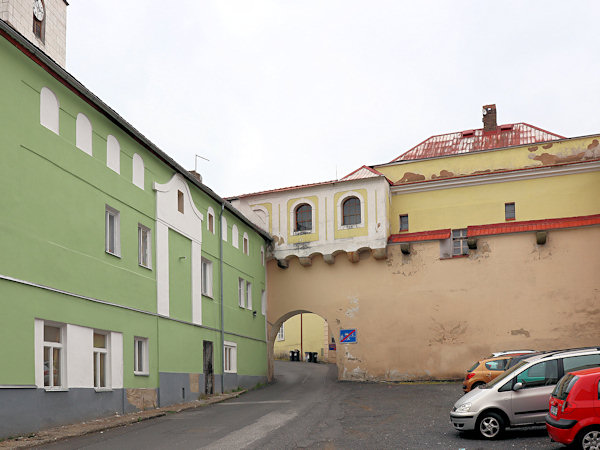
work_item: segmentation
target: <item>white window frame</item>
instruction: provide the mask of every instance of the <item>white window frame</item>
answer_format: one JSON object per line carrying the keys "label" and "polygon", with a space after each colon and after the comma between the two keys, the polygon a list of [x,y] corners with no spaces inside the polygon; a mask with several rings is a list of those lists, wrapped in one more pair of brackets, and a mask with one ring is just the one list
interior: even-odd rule
{"label": "white window frame", "polygon": [[226,242],[228,241],[228,229],[227,220],[222,214],[221,219],[221,226],[222,240]]}
{"label": "white window frame", "polygon": [[212,298],[213,296],[213,262],[205,258],[201,258],[201,289],[202,295]]}
{"label": "white window frame", "polygon": [[284,341],[285,339],[284,323],[282,323],[277,335],[276,340],[279,341]]}
{"label": "white window frame", "polygon": [[[151,247],[152,238],[151,229],[147,227],[140,223],[138,223],[138,263],[139,265],[148,269],[152,269],[152,245]],[[146,264],[144,264],[143,234],[146,233],[147,235],[146,239],[147,245],[145,253],[146,260]]]}
{"label": "white window frame", "polygon": [[246,282],[246,291],[245,295],[246,299],[246,307],[247,309],[252,310],[252,283],[247,281]]}
{"label": "white window frame", "polygon": [[[106,253],[119,257],[121,256],[120,237],[120,212],[106,204],[105,209],[105,249]],[[114,234],[113,238],[114,242],[114,251],[110,251],[110,239],[109,220],[110,216],[114,217],[114,225],[113,230]]]}
{"label": "white window frame", "polygon": [[[49,348],[48,372],[48,379],[49,383],[47,386],[44,378],[43,383],[44,389],[49,390],[63,390],[67,388],[66,377],[66,339],[65,324],[61,324],[57,323],[44,321],[42,329],[42,338],[43,342],[42,351],[42,372],[44,371],[45,363],[43,355],[46,348]],[[60,342],[44,341],[45,327],[47,326],[54,327],[59,329]],[[56,386],[54,384],[54,377],[52,376],[52,372],[54,353],[55,348],[59,349],[59,364],[58,371],[60,384]]]}
{"label": "white window frame", "polygon": [[[361,228],[365,226],[365,200],[362,194],[358,192],[354,191],[349,191],[343,193],[337,201],[336,207],[337,221],[337,229],[340,230],[352,229],[357,228]],[[360,223],[356,224],[348,225],[343,225],[343,203],[351,197],[355,197],[359,200],[360,204]]]}
{"label": "white window frame", "polygon": [[267,302],[266,295],[266,291],[263,289],[261,293],[261,312],[263,316],[266,316]]}
{"label": "white window frame", "polygon": [[[461,229],[454,229],[451,231],[452,251],[452,256],[455,257],[465,256],[469,254],[469,251],[467,241],[467,228]],[[460,252],[457,253],[455,243],[459,243],[460,247]]]}
{"label": "white window frame", "polygon": [[244,308],[245,308],[245,291],[244,293],[245,285],[245,280],[242,278],[238,278],[238,303],[239,307]]}
{"label": "white window frame", "polygon": [[212,234],[216,233],[215,232],[215,215],[214,211],[212,207],[208,207],[207,212],[207,230]]}
{"label": "white window frame", "polygon": [[236,224],[233,224],[232,227],[232,244],[234,248],[239,249],[239,233],[238,228]]}
{"label": "white window frame", "polygon": [[249,255],[249,239],[248,234],[244,232],[243,237],[243,247],[242,245],[243,252],[244,254]]}
{"label": "white window frame", "polygon": [[[149,351],[148,338],[135,336],[134,339],[134,375],[147,376],[149,375]],[[141,365],[140,362],[140,351],[141,353]]]}
{"label": "white window frame", "polygon": [[237,373],[237,344],[233,342],[228,341],[224,341],[223,355],[224,359],[224,369],[225,373]]}
{"label": "white window frame", "polygon": [[105,336],[105,348],[93,347],[93,355],[94,367],[100,368],[100,363],[101,355],[104,355],[104,374],[105,386],[100,386],[100,371],[91,370],[94,375],[94,388],[97,390],[111,390],[111,381],[110,377],[111,373],[110,366],[110,333],[107,332],[94,330],[93,333]]}
{"label": "white window frame", "polygon": [[[292,203],[289,213],[289,224],[290,234],[294,236],[315,233],[316,231],[316,209],[315,205],[313,201],[306,198],[298,199]],[[296,231],[296,209],[303,204],[308,204],[311,208],[311,230]]]}
{"label": "white window frame", "polygon": [[262,266],[265,266],[265,251],[264,246],[261,246],[261,251],[260,249],[261,255],[261,262]]}

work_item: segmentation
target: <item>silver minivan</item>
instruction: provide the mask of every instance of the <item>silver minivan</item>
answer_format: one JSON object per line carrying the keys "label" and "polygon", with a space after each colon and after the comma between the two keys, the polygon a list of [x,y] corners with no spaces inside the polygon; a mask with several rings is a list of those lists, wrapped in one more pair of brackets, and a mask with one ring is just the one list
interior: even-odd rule
{"label": "silver minivan", "polygon": [[553,351],[535,355],[523,360],[503,373],[486,385],[468,392],[456,402],[450,414],[452,424],[458,431],[468,431],[475,430],[484,439],[494,439],[501,435],[506,427],[514,427],[539,424],[544,425],[551,393],[558,380],[567,372],[584,368],[600,366],[600,347]]}

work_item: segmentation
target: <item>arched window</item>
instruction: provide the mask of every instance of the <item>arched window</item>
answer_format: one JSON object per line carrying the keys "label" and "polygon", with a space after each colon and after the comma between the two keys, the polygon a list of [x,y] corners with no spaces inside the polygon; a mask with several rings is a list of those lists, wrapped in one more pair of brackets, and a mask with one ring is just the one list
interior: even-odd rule
{"label": "arched window", "polygon": [[356,225],[361,223],[361,209],[360,200],[356,197],[350,197],[344,201],[342,206],[343,216],[343,225]]}
{"label": "arched window", "polygon": [[119,143],[115,137],[111,135],[107,135],[107,166],[113,170],[117,173],[120,173],[120,147]]}
{"label": "arched window", "polygon": [[144,188],[144,163],[142,158],[138,153],[134,154],[132,159],[133,161],[133,165],[132,182],[137,186],[143,190]]}
{"label": "arched window", "polygon": [[307,204],[301,204],[296,208],[295,213],[295,226],[294,230],[297,232],[306,231],[312,231],[312,207]]}
{"label": "arched window", "polygon": [[222,239],[223,241],[227,241],[228,239],[228,227],[226,217],[222,216],[221,217],[221,221]]}
{"label": "arched window", "polygon": [[76,146],[88,154],[92,156],[92,127],[90,122],[88,118],[83,114],[79,113],[76,119]]}
{"label": "arched window", "polygon": [[233,247],[238,248],[239,248],[239,242],[238,229],[236,225],[234,224],[232,227],[232,243]]}
{"label": "arched window", "polygon": [[55,94],[50,89],[43,87],[40,93],[40,124],[57,134],[59,134],[59,102]]}
{"label": "arched window", "polygon": [[214,224],[215,220],[215,216],[213,208],[209,206],[207,209],[207,228],[209,232],[214,234],[215,230]]}

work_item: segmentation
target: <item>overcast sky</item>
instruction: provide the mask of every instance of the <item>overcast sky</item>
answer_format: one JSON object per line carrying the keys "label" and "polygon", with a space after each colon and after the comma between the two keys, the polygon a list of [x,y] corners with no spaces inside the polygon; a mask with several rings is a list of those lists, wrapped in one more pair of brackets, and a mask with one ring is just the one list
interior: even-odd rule
{"label": "overcast sky", "polygon": [[184,167],[193,170],[195,153],[211,160],[197,162],[205,183],[222,197],[342,177],[359,166],[388,162],[432,135],[481,127],[481,105],[496,102],[499,123],[526,122],[568,137],[600,133],[600,1],[582,1],[431,1],[181,0],[175,1],[69,0],[67,31],[67,70],[143,134]]}

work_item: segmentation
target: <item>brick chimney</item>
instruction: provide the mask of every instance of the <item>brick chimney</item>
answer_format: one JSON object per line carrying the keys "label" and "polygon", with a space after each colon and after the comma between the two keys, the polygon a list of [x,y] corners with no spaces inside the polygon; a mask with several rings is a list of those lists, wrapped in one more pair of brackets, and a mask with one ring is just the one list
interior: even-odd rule
{"label": "brick chimney", "polygon": [[496,131],[497,127],[496,108],[496,104],[491,104],[489,105],[484,105],[482,113],[483,113],[483,117],[482,121],[484,126],[483,127],[484,132]]}

